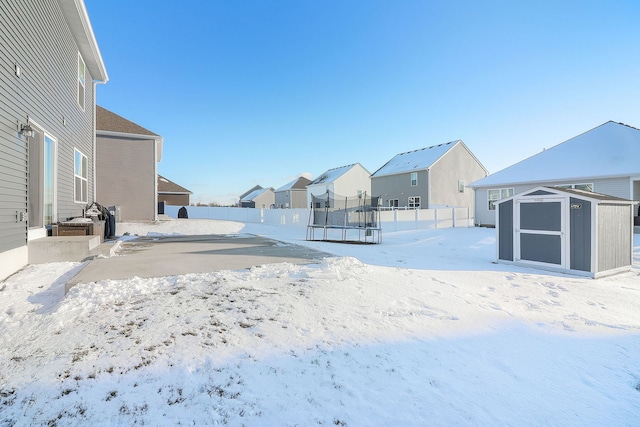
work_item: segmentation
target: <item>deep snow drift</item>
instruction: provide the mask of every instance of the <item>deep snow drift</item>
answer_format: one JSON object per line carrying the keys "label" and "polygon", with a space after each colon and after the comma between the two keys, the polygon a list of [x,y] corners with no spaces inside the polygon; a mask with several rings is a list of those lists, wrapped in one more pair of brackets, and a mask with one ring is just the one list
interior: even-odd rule
{"label": "deep snow drift", "polygon": [[595,280],[495,264],[495,230],[472,228],[385,233],[382,245],[347,245],[304,241],[304,229],[201,220],[175,220],[154,225],[118,224],[118,233],[253,233],[313,247],[338,255],[317,265],[272,264],[241,271],[225,271],[169,277],[79,284],[64,298],[64,283],[82,264],[56,263],[28,267],[0,284],[0,425],[134,425],[343,425],[347,426],[396,425],[542,425],[607,426],[639,425],[640,409],[640,249],[637,235],[632,272]]}

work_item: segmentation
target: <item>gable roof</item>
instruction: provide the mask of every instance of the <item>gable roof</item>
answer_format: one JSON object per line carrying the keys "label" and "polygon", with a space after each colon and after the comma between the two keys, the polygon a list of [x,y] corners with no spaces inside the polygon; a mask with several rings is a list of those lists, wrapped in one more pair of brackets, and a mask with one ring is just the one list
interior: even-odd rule
{"label": "gable roof", "polygon": [[333,182],[350,170],[355,167],[358,166],[362,167],[368,174],[369,172],[359,163],[355,163],[353,164],[347,165],[327,170],[314,180],[307,185],[313,185]]}
{"label": "gable roof", "polygon": [[248,194],[241,199],[241,201],[252,201],[258,197],[266,192],[270,191],[273,192],[273,188],[269,187],[270,188],[263,188],[257,189],[254,191]]}
{"label": "gable roof", "polygon": [[418,170],[424,170],[432,166],[438,160],[456,145],[463,142],[460,140],[453,141],[420,149],[398,154],[372,174],[372,178],[377,177],[410,172]]}
{"label": "gable roof", "polygon": [[96,131],[104,131],[140,135],[144,135],[157,137],[160,136],[139,125],[127,119],[100,106],[96,105]]}
{"label": "gable roof", "polygon": [[519,162],[502,170],[470,184],[472,188],[498,185],[552,182],[563,181],[572,182],[595,179],[640,175],[640,130],[622,123],[610,121]]}
{"label": "gable roof", "polygon": [[248,195],[255,191],[263,188],[263,187],[259,185],[255,185],[255,186],[241,195],[240,195],[239,199],[241,200],[245,198]]}
{"label": "gable roof", "polygon": [[307,185],[311,182],[311,180],[305,177],[301,176],[297,178],[282,186],[275,190],[275,192],[287,191],[293,189],[305,189]]}
{"label": "gable roof", "polygon": [[158,174],[157,181],[158,193],[183,194],[192,194],[192,192],[185,188],[177,184]]}

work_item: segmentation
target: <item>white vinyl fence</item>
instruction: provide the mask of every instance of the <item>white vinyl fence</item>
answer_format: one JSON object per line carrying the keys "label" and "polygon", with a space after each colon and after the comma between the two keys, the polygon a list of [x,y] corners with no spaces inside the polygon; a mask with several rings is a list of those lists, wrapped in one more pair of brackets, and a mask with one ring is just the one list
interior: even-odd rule
{"label": "white vinyl fence", "polygon": [[[380,212],[381,229],[388,232],[421,229],[437,228],[474,227],[474,220],[470,208],[439,208],[435,209],[397,210]],[[201,219],[211,219],[235,221],[247,223],[260,223],[272,225],[281,225],[305,227],[309,224],[310,209],[270,209],[223,207],[187,206],[188,218]],[[179,217],[178,212],[181,206],[173,206],[165,205],[165,215],[175,218]]]}

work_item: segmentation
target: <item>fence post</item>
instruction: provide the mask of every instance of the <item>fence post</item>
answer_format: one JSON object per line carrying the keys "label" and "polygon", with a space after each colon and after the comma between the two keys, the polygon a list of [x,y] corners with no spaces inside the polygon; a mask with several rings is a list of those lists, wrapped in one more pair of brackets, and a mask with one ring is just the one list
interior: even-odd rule
{"label": "fence post", "polygon": [[435,227],[437,230],[438,226],[438,206],[437,208],[436,206],[434,215],[435,221]]}
{"label": "fence post", "polygon": [[452,228],[455,228],[456,226],[456,217],[455,208],[456,207],[452,208]]}

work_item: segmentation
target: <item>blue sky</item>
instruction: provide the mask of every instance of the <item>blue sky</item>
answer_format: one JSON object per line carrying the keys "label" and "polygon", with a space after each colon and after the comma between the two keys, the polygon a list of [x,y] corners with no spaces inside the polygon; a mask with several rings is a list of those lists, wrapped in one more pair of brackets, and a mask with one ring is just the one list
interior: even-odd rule
{"label": "blue sky", "polygon": [[240,194],[257,184],[276,188],[304,173],[314,178],[327,169],[359,162],[372,173],[398,153],[461,139],[492,173],[612,119],[640,128],[640,1],[545,1],[284,0],[184,1],[141,0],[84,0],[110,79],[106,85],[98,85],[98,104],[164,137],[163,158],[159,165],[159,173],[193,191],[192,202],[232,203]]}

